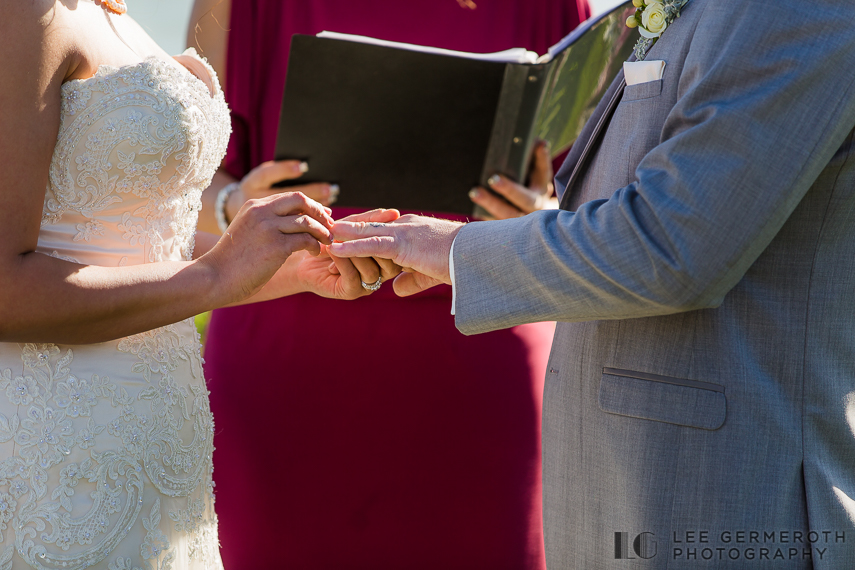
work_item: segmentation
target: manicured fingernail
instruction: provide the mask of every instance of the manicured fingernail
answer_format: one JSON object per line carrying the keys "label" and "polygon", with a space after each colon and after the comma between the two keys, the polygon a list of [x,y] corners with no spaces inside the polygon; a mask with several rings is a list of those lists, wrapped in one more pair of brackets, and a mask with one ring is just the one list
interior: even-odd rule
{"label": "manicured fingernail", "polygon": [[340,188],[338,184],[332,184],[329,188],[329,203],[331,204],[336,202],[339,196],[340,192]]}
{"label": "manicured fingernail", "polygon": [[479,198],[481,193],[479,189],[477,188],[472,188],[469,192],[468,194],[470,198],[470,199],[475,200]]}
{"label": "manicured fingernail", "polygon": [[299,172],[304,173],[308,172],[309,168],[308,163],[304,161],[299,164],[298,168]]}
{"label": "manicured fingernail", "polygon": [[495,174],[488,179],[488,183],[490,186],[494,186],[500,183],[501,179],[499,175]]}

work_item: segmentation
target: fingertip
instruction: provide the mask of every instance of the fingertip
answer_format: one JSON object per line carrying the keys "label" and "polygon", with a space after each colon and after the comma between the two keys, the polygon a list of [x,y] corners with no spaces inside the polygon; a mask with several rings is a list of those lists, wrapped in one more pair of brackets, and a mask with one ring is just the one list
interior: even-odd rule
{"label": "fingertip", "polygon": [[491,176],[490,176],[487,182],[489,186],[494,188],[498,185],[502,183],[502,178],[499,174],[495,174]]}
{"label": "fingertip", "polygon": [[296,167],[297,172],[301,174],[303,174],[309,171],[309,166],[307,162],[303,161],[300,161]]}
{"label": "fingertip", "polygon": [[381,221],[387,222],[391,222],[396,220],[400,218],[400,212],[396,209],[386,209],[381,212]]}
{"label": "fingertip", "polygon": [[482,190],[478,187],[474,187],[468,192],[469,197],[473,202],[478,203],[481,198],[482,194]]}

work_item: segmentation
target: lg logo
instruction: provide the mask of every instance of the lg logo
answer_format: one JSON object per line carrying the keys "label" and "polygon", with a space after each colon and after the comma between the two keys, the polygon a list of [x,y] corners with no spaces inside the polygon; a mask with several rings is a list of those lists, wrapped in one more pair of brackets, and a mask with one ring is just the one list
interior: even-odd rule
{"label": "lg logo", "polygon": [[656,556],[657,550],[657,545],[654,534],[650,532],[643,532],[637,535],[630,542],[630,537],[629,533],[623,532],[615,532],[615,559],[650,559]]}

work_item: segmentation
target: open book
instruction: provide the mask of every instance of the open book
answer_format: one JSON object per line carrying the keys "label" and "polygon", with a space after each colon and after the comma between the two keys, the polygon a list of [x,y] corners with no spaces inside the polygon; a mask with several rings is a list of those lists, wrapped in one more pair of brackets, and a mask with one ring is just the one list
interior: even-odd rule
{"label": "open book", "polygon": [[313,36],[293,36],[275,158],[307,159],[311,172],[290,185],[321,180],[340,184],[342,190],[337,205],[359,207],[394,207],[407,210],[470,214],[474,209],[467,192],[475,185],[485,186],[489,177],[498,172],[517,180],[525,180],[531,149],[537,139],[547,140],[555,156],[570,146],[631,51],[638,34],[625,26],[626,17],[635,11],[629,2],[584,23],[541,56],[521,48],[489,54],[465,53],[328,32]]}

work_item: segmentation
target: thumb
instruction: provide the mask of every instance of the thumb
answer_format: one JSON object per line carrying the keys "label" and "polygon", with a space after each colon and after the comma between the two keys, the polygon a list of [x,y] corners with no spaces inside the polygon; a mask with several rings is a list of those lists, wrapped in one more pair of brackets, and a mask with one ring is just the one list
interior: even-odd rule
{"label": "thumb", "polygon": [[401,297],[409,296],[423,291],[434,286],[442,284],[442,281],[427,276],[421,273],[415,272],[406,272],[398,275],[393,282],[393,288],[396,294]]}

